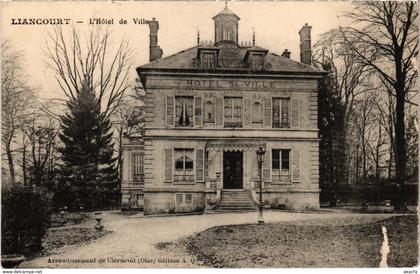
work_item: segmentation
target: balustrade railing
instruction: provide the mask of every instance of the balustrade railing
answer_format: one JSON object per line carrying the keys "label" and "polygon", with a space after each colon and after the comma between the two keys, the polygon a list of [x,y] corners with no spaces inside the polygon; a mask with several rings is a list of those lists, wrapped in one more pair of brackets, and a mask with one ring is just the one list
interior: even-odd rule
{"label": "balustrade railing", "polygon": [[283,183],[290,183],[291,181],[291,175],[287,172],[280,172],[280,170],[278,169],[273,169],[272,172],[272,182]]}
{"label": "balustrade railing", "polygon": [[174,177],[174,181],[177,182],[194,182],[194,175],[188,175],[184,174],[180,175],[175,174]]}
{"label": "balustrade railing", "polygon": [[208,178],[206,181],[206,190],[216,190],[217,188],[217,179],[211,178],[213,179]]}

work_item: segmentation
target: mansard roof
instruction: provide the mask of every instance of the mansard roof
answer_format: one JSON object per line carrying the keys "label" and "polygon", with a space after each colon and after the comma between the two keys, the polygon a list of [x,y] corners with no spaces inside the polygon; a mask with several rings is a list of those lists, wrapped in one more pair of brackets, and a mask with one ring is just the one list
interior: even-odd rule
{"label": "mansard roof", "polygon": [[[222,45],[218,47],[212,46],[213,49],[219,48],[218,68],[214,71],[224,71],[228,70],[232,71],[242,71],[246,72],[249,71],[249,67],[244,63],[245,55],[250,51],[263,51],[267,52],[265,59],[265,69],[257,73],[300,73],[317,74],[324,73],[323,71],[310,66],[270,52],[263,48],[256,46],[251,47],[231,46]],[[199,50],[209,46],[196,46],[146,64],[137,68],[138,72],[143,71],[158,71],[163,70],[174,71],[186,71],[199,70],[208,71],[208,70],[200,68],[200,64],[197,61],[197,54]],[[228,62],[222,62],[225,57]]]}

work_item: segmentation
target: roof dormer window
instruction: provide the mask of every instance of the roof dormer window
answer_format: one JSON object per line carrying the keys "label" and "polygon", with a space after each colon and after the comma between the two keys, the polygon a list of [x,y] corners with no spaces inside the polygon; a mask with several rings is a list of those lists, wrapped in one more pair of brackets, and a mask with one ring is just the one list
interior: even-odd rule
{"label": "roof dormer window", "polygon": [[249,70],[254,71],[260,71],[265,69],[265,58],[267,54],[268,50],[255,46],[254,46],[250,48],[249,48],[246,53],[243,60],[248,66]]}
{"label": "roof dormer window", "polygon": [[264,55],[262,54],[253,54],[250,59],[250,64],[251,70],[256,71],[263,70],[264,68]]}
{"label": "roof dormer window", "polygon": [[202,52],[201,55],[201,68],[204,69],[215,69],[216,67],[216,54],[213,52]]}

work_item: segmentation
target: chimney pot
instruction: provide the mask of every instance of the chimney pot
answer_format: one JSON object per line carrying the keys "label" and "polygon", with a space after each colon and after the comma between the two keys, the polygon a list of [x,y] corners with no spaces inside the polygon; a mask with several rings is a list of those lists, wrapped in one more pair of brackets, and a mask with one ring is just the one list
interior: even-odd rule
{"label": "chimney pot", "polygon": [[290,59],[291,53],[291,52],[287,50],[289,49],[285,49],[283,53],[282,52],[282,56],[287,58]]}

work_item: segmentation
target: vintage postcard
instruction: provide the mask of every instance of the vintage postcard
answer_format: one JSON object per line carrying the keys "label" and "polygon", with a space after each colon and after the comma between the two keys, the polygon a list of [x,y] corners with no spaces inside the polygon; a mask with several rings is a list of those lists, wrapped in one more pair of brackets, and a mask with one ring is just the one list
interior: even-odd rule
{"label": "vintage postcard", "polygon": [[188,268],[401,268],[398,273],[417,273],[418,257],[418,47],[418,3],[413,1],[316,2],[294,1],[45,1],[30,2],[0,2],[1,72],[1,146],[2,150],[1,189],[1,260],[4,269]]}

